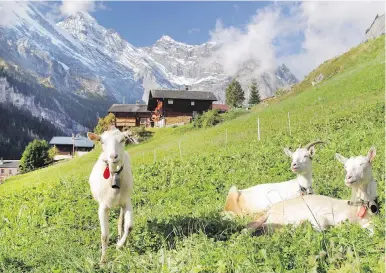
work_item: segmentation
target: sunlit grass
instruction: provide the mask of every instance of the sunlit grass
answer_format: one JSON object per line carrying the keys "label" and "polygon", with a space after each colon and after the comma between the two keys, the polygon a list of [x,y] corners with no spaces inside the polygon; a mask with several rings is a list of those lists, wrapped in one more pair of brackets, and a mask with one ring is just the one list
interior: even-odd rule
{"label": "sunlit grass", "polygon": [[[357,226],[348,224],[320,233],[316,232],[307,224],[295,229],[288,227],[271,236],[254,237],[242,231],[249,219],[231,219],[221,214],[227,192],[233,183],[241,188],[261,183],[281,181],[294,177],[289,168],[289,160],[284,154],[283,147],[295,148],[317,139],[325,140],[327,144],[318,146],[313,166],[314,189],[317,193],[342,198],[349,198],[349,190],[343,184],[344,168],[334,159],[335,151],[347,156],[365,154],[373,144],[378,151],[373,167],[381,203],[384,203],[384,64],[384,42],[384,37],[362,45],[337,59],[326,62],[292,92],[269,102],[269,107],[257,106],[248,113],[209,129],[194,129],[190,126],[156,130],[153,138],[142,144],[128,147],[132,160],[135,184],[133,197],[135,225],[126,247],[119,251],[114,248],[117,237],[116,225],[117,211],[110,214],[111,233],[109,255],[110,261],[106,269],[100,269],[97,263],[100,255],[99,226],[97,215],[97,203],[92,200],[88,184],[88,176],[100,150],[79,158],[44,169],[11,178],[0,189],[0,271],[11,272],[384,272],[384,211],[376,219],[376,230],[373,238]],[[326,76],[333,72],[333,76],[313,88],[309,82],[322,72]],[[261,142],[257,138],[257,119],[261,121]],[[291,136],[288,127],[288,111],[291,118]]]}

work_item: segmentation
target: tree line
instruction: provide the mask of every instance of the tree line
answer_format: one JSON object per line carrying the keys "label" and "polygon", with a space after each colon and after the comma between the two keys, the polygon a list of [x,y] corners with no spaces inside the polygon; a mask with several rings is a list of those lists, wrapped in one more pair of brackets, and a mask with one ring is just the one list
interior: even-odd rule
{"label": "tree line", "polygon": [[[235,79],[233,79],[226,89],[225,96],[226,94],[226,104],[232,107],[241,107],[245,100],[245,94],[243,89],[242,88],[240,83]],[[249,105],[255,105],[260,103],[261,102],[261,98],[259,92],[259,87],[255,79],[253,79],[249,87],[250,91],[250,96],[248,102]]]}

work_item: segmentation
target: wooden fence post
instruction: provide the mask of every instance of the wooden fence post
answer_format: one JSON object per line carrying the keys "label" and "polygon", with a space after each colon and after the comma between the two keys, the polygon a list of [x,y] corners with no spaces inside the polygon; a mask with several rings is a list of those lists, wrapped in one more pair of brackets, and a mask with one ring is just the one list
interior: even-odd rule
{"label": "wooden fence post", "polygon": [[260,142],[260,122],[258,117],[257,121],[258,131],[258,139]]}
{"label": "wooden fence post", "polygon": [[290,118],[290,114],[288,111],[288,121],[289,131],[290,137],[292,135],[291,132],[291,127]]}
{"label": "wooden fence post", "polygon": [[179,141],[179,147],[180,159],[182,159],[182,152],[181,145],[181,141]]}

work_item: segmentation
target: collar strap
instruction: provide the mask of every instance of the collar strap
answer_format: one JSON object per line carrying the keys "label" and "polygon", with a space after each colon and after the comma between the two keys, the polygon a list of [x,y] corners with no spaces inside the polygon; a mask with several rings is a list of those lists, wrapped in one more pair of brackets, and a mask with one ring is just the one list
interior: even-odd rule
{"label": "collar strap", "polygon": [[368,207],[369,203],[369,201],[367,201],[362,200],[356,201],[354,202],[350,200],[346,203],[348,203],[348,205],[353,206],[364,206]]}
{"label": "collar strap", "polygon": [[[119,170],[115,172],[110,172],[113,174],[120,174],[122,171],[124,166],[122,165]],[[108,161],[106,160],[102,160],[105,162],[106,166],[108,166]]]}
{"label": "collar strap", "polygon": [[362,200],[356,201],[354,202],[349,200],[347,203],[348,205],[353,206],[361,206],[365,208],[366,210],[370,210],[371,213],[376,214],[379,212],[377,201],[378,198],[376,198],[372,201],[366,201]]}
{"label": "collar strap", "polygon": [[114,172],[111,173],[118,174],[118,175],[122,172],[123,168],[123,164],[118,171]]}
{"label": "collar strap", "polygon": [[308,189],[300,185],[299,186],[299,190],[302,196],[303,195],[313,194],[313,192],[312,187],[309,187]]}

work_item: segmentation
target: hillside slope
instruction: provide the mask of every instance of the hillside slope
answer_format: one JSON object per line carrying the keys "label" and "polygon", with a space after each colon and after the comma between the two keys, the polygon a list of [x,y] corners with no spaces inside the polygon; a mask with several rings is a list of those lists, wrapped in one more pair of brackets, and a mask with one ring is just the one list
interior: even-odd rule
{"label": "hillside slope", "polygon": [[[78,159],[10,179],[0,189],[0,271],[9,272],[306,272],[384,272],[384,210],[376,220],[375,236],[369,237],[367,232],[354,225],[345,224],[322,233],[314,232],[308,224],[295,229],[288,227],[272,236],[254,237],[241,231],[249,219],[232,219],[220,216],[226,195],[232,183],[241,188],[260,183],[286,180],[294,176],[289,169],[290,160],[283,153],[283,147],[295,148],[316,139],[323,139],[328,144],[318,147],[314,161],[314,189],[317,193],[347,199],[350,193],[343,183],[344,171],[342,165],[334,159],[335,151],[347,156],[366,154],[372,144],[378,151],[373,167],[374,175],[377,181],[380,203],[384,204],[384,127],[385,45],[383,37],[370,41],[333,60],[327,61],[314,71],[315,75],[334,71],[332,76],[312,88],[308,79],[296,87],[295,91],[271,101],[267,107],[260,105],[247,114],[209,129],[195,130],[188,127],[159,129],[152,140],[127,149],[132,157],[135,183],[133,196],[135,225],[126,247],[119,251],[114,248],[117,237],[116,225],[117,211],[110,214],[110,240],[108,269],[100,269],[97,263],[100,255],[99,228],[96,203],[92,200],[87,180],[100,149]],[[261,141],[257,141],[256,126],[257,117],[261,125]],[[291,117],[291,136],[287,124],[288,111]]]}

